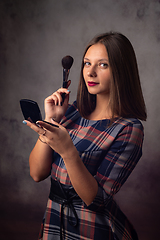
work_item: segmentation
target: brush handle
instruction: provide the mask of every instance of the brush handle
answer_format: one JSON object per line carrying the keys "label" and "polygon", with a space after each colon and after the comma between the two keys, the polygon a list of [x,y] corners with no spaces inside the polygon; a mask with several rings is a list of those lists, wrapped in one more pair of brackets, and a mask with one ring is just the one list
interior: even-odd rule
{"label": "brush handle", "polygon": [[[63,86],[61,87],[66,88],[67,88],[67,82],[69,73],[69,69],[63,69]],[[62,105],[65,99],[65,93],[62,93]]]}

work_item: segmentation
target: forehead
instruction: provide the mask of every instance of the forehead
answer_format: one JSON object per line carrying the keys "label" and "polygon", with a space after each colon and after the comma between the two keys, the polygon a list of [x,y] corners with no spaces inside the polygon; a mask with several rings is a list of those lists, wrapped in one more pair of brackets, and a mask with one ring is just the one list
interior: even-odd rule
{"label": "forehead", "polygon": [[103,44],[99,43],[98,43],[96,44],[95,44],[90,47],[89,48],[86,53],[84,57],[85,58],[98,60],[101,59],[107,59],[108,61],[108,54],[106,48]]}

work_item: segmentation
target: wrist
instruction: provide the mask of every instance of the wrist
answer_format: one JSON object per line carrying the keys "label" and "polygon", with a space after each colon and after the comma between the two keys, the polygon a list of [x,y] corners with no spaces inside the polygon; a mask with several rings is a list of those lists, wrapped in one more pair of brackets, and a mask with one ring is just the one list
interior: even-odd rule
{"label": "wrist", "polygon": [[69,162],[73,163],[73,158],[75,162],[76,159],[79,159],[79,155],[77,150],[75,146],[73,144],[72,147],[66,149],[66,150],[63,155],[62,153],[61,156],[63,158],[64,162],[69,163]]}
{"label": "wrist", "polygon": [[41,140],[39,141],[45,144],[47,144],[43,139],[42,140],[40,135],[39,134],[38,140]]}

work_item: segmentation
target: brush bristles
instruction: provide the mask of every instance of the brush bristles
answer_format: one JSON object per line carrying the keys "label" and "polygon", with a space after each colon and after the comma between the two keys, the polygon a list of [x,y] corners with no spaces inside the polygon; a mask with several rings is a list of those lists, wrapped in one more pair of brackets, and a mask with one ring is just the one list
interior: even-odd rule
{"label": "brush bristles", "polygon": [[72,65],[74,60],[73,59],[71,56],[67,56],[63,57],[62,61],[62,65],[64,69],[70,69]]}

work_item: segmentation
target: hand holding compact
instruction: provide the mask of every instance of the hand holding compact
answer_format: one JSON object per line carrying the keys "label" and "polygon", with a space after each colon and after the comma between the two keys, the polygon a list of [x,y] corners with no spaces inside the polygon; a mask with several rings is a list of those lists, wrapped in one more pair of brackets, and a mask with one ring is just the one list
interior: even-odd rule
{"label": "hand holding compact", "polygon": [[39,131],[43,138],[43,141],[47,144],[55,151],[60,155],[62,156],[66,155],[75,148],[68,132],[63,126],[58,124],[55,121],[55,124],[59,127],[55,127],[43,121],[38,121],[37,124],[41,127],[41,131]]}

